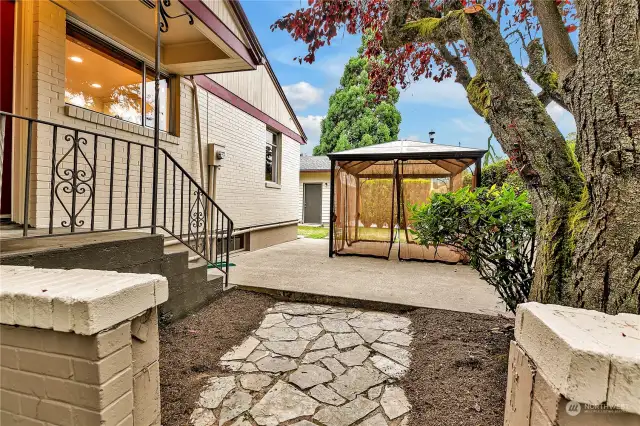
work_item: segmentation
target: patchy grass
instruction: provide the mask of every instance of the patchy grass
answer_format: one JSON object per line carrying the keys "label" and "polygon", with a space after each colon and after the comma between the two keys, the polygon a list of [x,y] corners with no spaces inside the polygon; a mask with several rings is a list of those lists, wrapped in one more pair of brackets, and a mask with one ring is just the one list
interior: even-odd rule
{"label": "patchy grass", "polygon": [[306,237],[307,238],[318,239],[322,239],[328,237],[329,231],[328,227],[324,227],[306,226],[298,225],[298,234]]}
{"label": "patchy grass", "polygon": [[[358,232],[358,240],[383,241],[390,239],[390,228],[375,228],[359,227]],[[308,226],[300,225],[298,227],[298,234],[307,237],[305,238],[319,239],[328,238],[329,227]],[[400,235],[400,242],[406,242],[405,230],[401,230]],[[396,232],[396,239],[397,237],[397,230]]]}

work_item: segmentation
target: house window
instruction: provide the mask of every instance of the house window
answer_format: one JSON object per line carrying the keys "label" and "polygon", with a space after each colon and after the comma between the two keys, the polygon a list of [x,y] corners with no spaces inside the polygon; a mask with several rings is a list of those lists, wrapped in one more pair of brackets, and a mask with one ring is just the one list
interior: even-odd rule
{"label": "house window", "polygon": [[266,135],[266,151],[265,174],[265,180],[268,182],[279,183],[280,177],[280,158],[281,154],[280,147],[280,134],[267,130]]}
{"label": "house window", "polygon": [[[155,71],[147,66],[143,61],[119,50],[93,35],[68,23],[65,51],[66,60],[65,69],[65,103],[93,111],[146,127],[154,127],[155,89]],[[171,99],[169,76],[160,73],[160,103],[159,107],[160,117],[159,128],[166,132],[170,131]]]}

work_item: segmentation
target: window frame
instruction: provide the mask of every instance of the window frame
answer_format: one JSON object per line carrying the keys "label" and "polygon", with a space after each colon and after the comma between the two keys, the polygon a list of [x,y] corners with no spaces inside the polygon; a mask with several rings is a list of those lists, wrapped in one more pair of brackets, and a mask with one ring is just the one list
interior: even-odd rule
{"label": "window frame", "polygon": [[272,180],[268,180],[267,178],[266,163],[267,165],[266,156],[266,148],[265,151],[265,166],[264,179],[267,184],[276,185],[280,185],[281,179],[281,167],[282,145],[282,134],[279,132],[271,128],[266,128],[266,133],[271,135],[270,142],[265,141],[265,149],[268,143],[272,148],[272,153],[275,151],[275,159],[273,153],[272,156]]}
{"label": "window frame", "polygon": [[[86,110],[112,118],[118,119],[134,125],[153,130],[155,126],[146,125],[146,93],[147,79],[148,74],[155,75],[155,69],[146,61],[127,50],[121,48],[114,42],[94,30],[68,19],[66,20],[65,39],[70,37],[84,47],[92,49],[123,66],[137,69],[141,74],[141,124],[122,119],[108,114],[65,102],[65,105]],[[179,91],[180,83],[179,76],[168,73],[160,69],[159,76],[167,81],[167,88],[169,92],[167,107],[167,130],[160,129],[163,133],[179,136]]]}

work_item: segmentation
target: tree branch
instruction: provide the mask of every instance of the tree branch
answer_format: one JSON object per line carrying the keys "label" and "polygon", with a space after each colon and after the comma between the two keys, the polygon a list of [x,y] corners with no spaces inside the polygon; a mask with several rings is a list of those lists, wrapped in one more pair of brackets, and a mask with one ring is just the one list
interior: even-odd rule
{"label": "tree branch", "polygon": [[529,65],[524,70],[532,79],[535,82],[542,88],[542,92],[537,96],[546,107],[552,100],[568,111],[571,112],[563,98],[563,94],[560,90],[558,82],[558,74],[553,70],[549,64],[544,61],[544,50],[539,39],[533,39],[527,44],[525,48],[529,58]]}
{"label": "tree branch", "polygon": [[544,40],[544,46],[552,68],[558,73],[559,81],[562,81],[574,68],[577,62],[577,54],[573,44],[565,27],[562,16],[558,7],[554,1],[546,0],[533,0],[532,4],[541,26]]}
{"label": "tree branch", "polygon": [[456,72],[456,77],[455,81],[461,84],[466,88],[470,82],[472,78],[470,74],[469,70],[467,66],[458,54],[454,55],[452,54],[444,43],[436,42],[435,45],[438,49],[445,60],[453,67]]}
{"label": "tree branch", "polygon": [[[393,50],[410,43],[440,43],[444,44],[461,40],[459,17],[461,10],[455,10],[438,19],[436,12],[423,6],[418,10],[423,13],[416,13],[415,8],[412,12],[413,0],[394,0],[389,7],[389,17],[383,28],[383,47],[387,50]],[[432,17],[429,11],[434,12]]]}

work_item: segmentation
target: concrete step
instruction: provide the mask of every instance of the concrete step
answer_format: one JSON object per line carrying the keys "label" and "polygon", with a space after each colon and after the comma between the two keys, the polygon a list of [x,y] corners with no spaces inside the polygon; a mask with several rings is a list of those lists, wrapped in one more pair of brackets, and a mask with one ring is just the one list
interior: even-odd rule
{"label": "concrete step", "polygon": [[56,269],[78,269],[111,270],[121,272],[160,274],[167,278],[169,285],[169,300],[159,307],[163,322],[170,322],[195,312],[220,295],[223,290],[223,277],[216,269],[207,269],[207,262],[198,256],[181,243],[165,246],[163,236],[139,232],[116,231],[95,233],[55,235],[44,238],[20,238],[0,241],[0,263],[4,265],[20,265]]}

